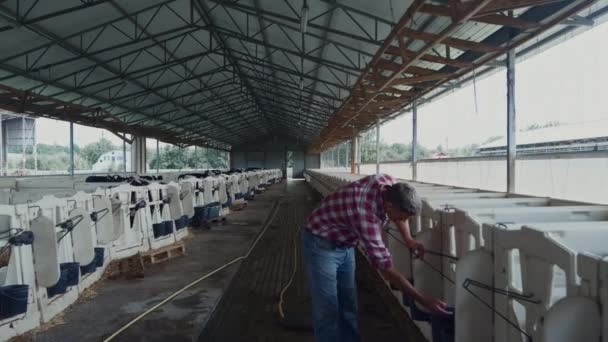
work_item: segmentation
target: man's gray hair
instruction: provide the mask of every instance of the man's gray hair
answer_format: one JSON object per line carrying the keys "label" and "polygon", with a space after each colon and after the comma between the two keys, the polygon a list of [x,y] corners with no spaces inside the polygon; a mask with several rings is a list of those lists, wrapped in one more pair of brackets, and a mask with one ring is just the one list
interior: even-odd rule
{"label": "man's gray hair", "polygon": [[411,185],[407,183],[398,183],[387,187],[383,197],[387,201],[393,204],[398,209],[411,215],[415,215],[418,214],[421,208],[421,200],[418,195],[415,188]]}

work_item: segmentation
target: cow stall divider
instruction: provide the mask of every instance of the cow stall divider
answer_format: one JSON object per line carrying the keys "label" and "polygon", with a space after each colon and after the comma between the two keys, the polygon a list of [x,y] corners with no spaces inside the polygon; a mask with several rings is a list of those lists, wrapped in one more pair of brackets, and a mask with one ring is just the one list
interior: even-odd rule
{"label": "cow stall divider", "polygon": [[[605,243],[608,239],[608,207],[563,200],[460,188],[415,182],[408,182],[415,186],[422,200],[422,209],[419,215],[409,220],[415,238],[424,243],[427,251],[422,259],[412,255],[393,226],[389,225],[384,230],[385,242],[394,259],[394,264],[414,285],[419,291],[444,299],[454,310],[452,331],[448,321],[440,321],[410,301],[402,300],[400,292],[394,293],[427,338],[434,341],[484,342],[489,341],[512,342],[543,341],[607,341],[608,325],[607,309],[608,301],[608,248]],[[322,194],[326,194],[347,183],[362,178],[357,175],[324,172],[320,170],[307,170],[305,176],[308,182]]]}

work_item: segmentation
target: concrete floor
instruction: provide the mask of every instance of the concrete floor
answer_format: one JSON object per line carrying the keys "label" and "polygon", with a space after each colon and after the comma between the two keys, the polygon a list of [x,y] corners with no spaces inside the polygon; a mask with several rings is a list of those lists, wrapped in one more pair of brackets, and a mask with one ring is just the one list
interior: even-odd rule
{"label": "concrete floor", "polygon": [[[287,292],[284,309],[292,320],[309,328],[301,330],[286,329],[280,322],[276,306],[280,291],[291,275],[294,257],[293,249],[294,237],[310,211],[318,204],[319,196],[303,181],[291,181],[275,185],[252,201],[244,210],[231,213],[227,224],[207,230],[193,231],[192,237],[186,240],[186,257],[179,258],[147,268],[143,280],[104,281],[96,287],[97,297],[87,302],[75,304],[64,314],[65,323],[34,334],[33,341],[100,341],[149,308],[203,275],[246,253],[262,228],[272,215],[273,220],[247,260],[236,263],[194,286],[132,326],[112,341],[265,341],[278,341],[307,342],[313,340],[310,328],[310,298],[302,271],[301,259],[298,252],[298,270],[293,284]],[[363,340],[424,342],[418,330],[380,278],[363,257],[359,256],[357,262],[357,280],[359,292],[359,324]]]}
{"label": "concrete floor", "polygon": [[[98,295],[90,301],[76,304],[67,310],[63,318],[65,323],[32,335],[32,340],[41,342],[100,341],[141,313],[199,277],[246,253],[269,214],[274,203],[284,195],[284,184],[274,186],[251,201],[244,210],[231,213],[226,224],[214,227],[210,230],[192,230],[192,237],[186,240],[186,256],[152,266],[146,269],[144,278],[139,280],[105,280],[94,289]],[[240,261],[199,283],[132,326],[113,341],[196,341],[209,317],[240,265]]]}

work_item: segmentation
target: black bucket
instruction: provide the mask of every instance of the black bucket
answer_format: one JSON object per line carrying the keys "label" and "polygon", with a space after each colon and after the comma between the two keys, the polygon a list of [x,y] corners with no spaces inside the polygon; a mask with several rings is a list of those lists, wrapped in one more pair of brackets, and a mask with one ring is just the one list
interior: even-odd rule
{"label": "black bucket", "polygon": [[185,215],[179,218],[180,219],[175,220],[175,226],[176,230],[180,230],[186,227],[188,223],[188,217]]}
{"label": "black bucket", "polygon": [[256,192],[252,191],[250,192],[249,192],[244,196],[245,200],[250,201],[254,200],[255,194],[255,193]]}
{"label": "black bucket", "polygon": [[207,207],[205,206],[196,206],[195,208],[194,206],[195,213],[192,219],[191,220],[191,225],[194,227],[199,227],[204,223],[206,219]]}
{"label": "black bucket", "polygon": [[25,313],[27,310],[29,287],[29,285],[9,285],[0,287],[0,319],[4,319]]}
{"label": "black bucket", "polygon": [[165,235],[165,223],[163,222],[159,223],[157,223],[153,224],[153,230],[154,238],[156,239],[161,237]]}
{"label": "black bucket", "polygon": [[[434,315],[430,314],[430,319],[432,330],[432,342],[453,342],[455,333],[455,319],[453,314],[448,316]],[[452,313],[454,312],[454,308],[447,307],[446,310]]]}
{"label": "black bucket", "polygon": [[82,275],[95,272],[97,267],[97,260],[94,258],[92,262],[86,265],[81,265],[80,268],[81,275]]}
{"label": "black bucket", "polygon": [[97,267],[102,267],[104,263],[105,249],[105,248],[100,247],[96,247],[95,249],[94,247],[95,255],[94,261],[96,266]]}
{"label": "black bucket", "polygon": [[67,289],[68,285],[67,283],[68,277],[68,269],[65,269],[61,270],[60,275],[58,282],[54,285],[52,286],[47,288],[47,294],[48,298],[50,298],[56,295],[65,293]]}
{"label": "black bucket", "polygon": [[79,281],[79,271],[80,263],[76,262],[69,262],[65,263],[61,263],[60,266],[60,271],[67,270],[66,279],[67,286],[74,286],[78,285]]}
{"label": "black bucket", "polygon": [[171,220],[164,222],[164,235],[169,235],[173,233],[173,221]]}

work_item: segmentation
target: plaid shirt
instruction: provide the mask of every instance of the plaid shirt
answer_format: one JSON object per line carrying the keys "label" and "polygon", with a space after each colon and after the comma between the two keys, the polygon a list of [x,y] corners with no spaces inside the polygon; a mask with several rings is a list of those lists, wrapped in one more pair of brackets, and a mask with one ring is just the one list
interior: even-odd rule
{"label": "plaid shirt", "polygon": [[365,177],[342,187],[324,198],[319,206],[309,216],[307,222],[307,228],[315,235],[323,237],[339,245],[348,246],[356,246],[359,242],[364,248],[373,265],[380,269],[386,269],[392,267],[392,258],[382,239],[382,230],[386,220],[386,214],[383,208],[383,200],[381,196],[381,190],[384,186],[394,184],[393,177],[383,174]]}

